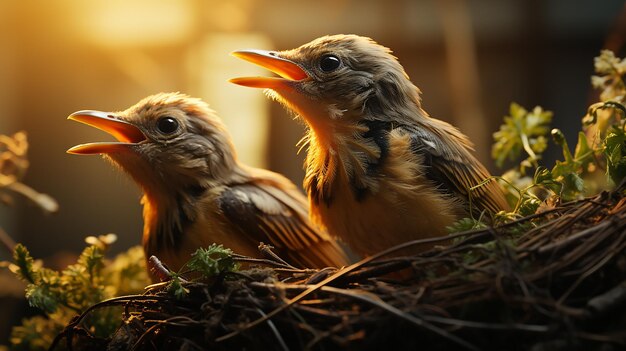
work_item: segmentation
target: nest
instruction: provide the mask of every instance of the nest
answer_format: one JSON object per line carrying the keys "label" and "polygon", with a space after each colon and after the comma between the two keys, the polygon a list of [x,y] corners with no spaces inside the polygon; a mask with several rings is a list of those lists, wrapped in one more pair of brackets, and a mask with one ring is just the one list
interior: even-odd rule
{"label": "nest", "polygon": [[[184,283],[189,292],[184,298],[177,298],[167,291],[165,283],[152,286],[142,295],[120,297],[97,304],[70,323],[51,347],[66,346],[71,349],[144,350],[244,349],[248,350],[353,349],[422,349],[435,350],[468,349],[568,350],[573,349],[600,350],[622,349],[626,344],[626,201],[623,184],[616,190],[585,199],[560,205],[505,225],[451,235],[452,244],[437,238],[410,242],[342,269],[302,270],[287,266],[278,258],[257,261],[256,267],[215,277],[209,281]],[[111,306],[124,306],[119,329],[108,338],[99,338],[80,324],[93,310]],[[440,245],[414,256],[396,257],[392,253],[439,240]]]}

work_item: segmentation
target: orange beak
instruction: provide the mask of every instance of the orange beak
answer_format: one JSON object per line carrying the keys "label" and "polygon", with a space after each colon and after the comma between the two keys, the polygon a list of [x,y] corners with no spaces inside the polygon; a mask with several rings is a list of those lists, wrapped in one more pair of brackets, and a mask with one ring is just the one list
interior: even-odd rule
{"label": "orange beak", "polygon": [[309,78],[309,76],[304,69],[294,62],[290,60],[280,57],[280,54],[274,51],[256,50],[239,50],[232,53],[232,55],[265,68],[279,75],[281,77],[248,77],[234,78],[229,81],[232,83],[250,87],[276,89],[284,86],[286,82],[303,80]]}
{"label": "orange beak", "polygon": [[120,119],[113,114],[105,112],[89,110],[82,110],[71,114],[68,119],[89,125],[104,131],[114,136],[118,142],[103,142],[82,144],[70,148],[66,153],[75,154],[108,154],[127,150],[129,146],[135,145],[147,139],[138,127]]}

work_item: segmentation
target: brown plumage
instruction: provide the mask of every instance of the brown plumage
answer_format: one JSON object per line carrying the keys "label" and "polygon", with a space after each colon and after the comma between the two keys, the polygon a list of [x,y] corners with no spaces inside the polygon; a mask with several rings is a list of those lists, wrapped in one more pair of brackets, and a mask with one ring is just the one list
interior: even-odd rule
{"label": "brown plumage", "polygon": [[367,38],[354,35],[336,35],[322,37],[293,50],[274,52],[255,50],[236,51],[234,55],[265,67],[281,76],[237,78],[230,81],[245,86],[268,88],[268,94],[302,117],[309,127],[304,141],[308,146],[304,184],[310,200],[312,217],[360,253],[367,255],[409,240],[446,234],[446,226],[463,216],[495,213],[508,207],[500,187],[494,180],[469,194],[469,189],[491,177],[484,166],[473,156],[471,143],[459,130],[447,123],[430,117],[422,108],[418,88],[412,84],[401,65],[388,49]]}
{"label": "brown plumage", "polygon": [[129,174],[143,190],[144,220],[143,243],[146,256],[156,255],[172,269],[178,270],[198,247],[206,247],[215,242],[231,249],[237,253],[255,257],[259,255],[259,241],[273,245],[286,260],[295,265],[313,268],[344,265],[348,263],[345,253],[338,244],[323,231],[309,221],[306,199],[292,183],[281,175],[265,170],[249,167],[239,162],[225,126],[208,105],[200,100],[176,93],[162,93],[147,97],[125,111],[110,113],[95,111],[80,111],[72,114],[69,118],[109,132],[117,138],[118,142],[85,144],[73,147],[67,152],[75,154],[103,154]]}

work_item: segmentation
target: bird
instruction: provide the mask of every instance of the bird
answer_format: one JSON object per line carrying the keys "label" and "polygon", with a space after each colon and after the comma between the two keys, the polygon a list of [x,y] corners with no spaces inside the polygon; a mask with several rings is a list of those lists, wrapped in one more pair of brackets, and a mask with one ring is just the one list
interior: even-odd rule
{"label": "bird", "polygon": [[171,270],[179,271],[198,248],[216,243],[232,249],[235,253],[258,258],[260,242],[271,245],[279,256],[290,264],[305,268],[342,267],[350,262],[343,246],[309,220],[307,198],[293,183],[280,174],[246,165],[239,161],[230,136],[224,124],[214,111],[203,100],[179,93],[158,93],[145,98],[126,110],[119,112],[106,112],[91,110],[83,110],[70,114],[68,119],[86,124],[112,134],[118,141],[89,143],[75,146],[66,151],[71,154],[86,155],[101,154],[131,176],[143,191],[142,199],[144,224],[142,241],[146,258],[154,255]]}
{"label": "bird", "polygon": [[231,55],[263,67],[275,73],[274,77],[240,77],[231,79],[232,84],[265,89],[267,95],[281,104],[305,122],[307,129],[300,148],[306,148],[304,187],[308,194],[312,220],[345,242],[360,255],[369,256],[404,242],[447,235],[447,227],[464,217],[489,218],[508,207],[503,191],[484,166],[473,154],[473,146],[467,137],[449,123],[432,117],[422,108],[420,90],[412,83],[403,67],[390,49],[379,44],[370,38],[351,34],[340,34],[320,37],[295,49],[280,51],[250,49],[234,51]]}

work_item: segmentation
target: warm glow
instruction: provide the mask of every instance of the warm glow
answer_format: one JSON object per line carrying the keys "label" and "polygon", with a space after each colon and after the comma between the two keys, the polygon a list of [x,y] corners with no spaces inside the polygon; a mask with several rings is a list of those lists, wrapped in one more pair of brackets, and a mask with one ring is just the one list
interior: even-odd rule
{"label": "warm glow", "polygon": [[77,2],[74,9],[79,15],[75,17],[80,34],[88,40],[100,45],[111,46],[131,46],[135,45],[152,46],[160,46],[180,42],[189,38],[195,23],[193,2],[189,0],[173,1],[161,1],[139,0],[130,1],[118,0],[109,0],[107,1],[99,1]]}
{"label": "warm glow", "polygon": [[248,64],[231,56],[230,53],[235,50],[248,47],[262,47],[271,48],[272,45],[268,38],[260,34],[224,34],[208,34],[197,44],[195,52],[190,58],[188,65],[189,71],[189,78],[192,80],[195,94],[204,98],[210,105],[223,118],[231,133],[240,159],[244,162],[254,166],[261,167],[266,165],[266,148],[268,132],[268,100],[261,92],[240,87],[228,82],[230,78],[243,74],[256,76],[268,74],[266,70]]}

